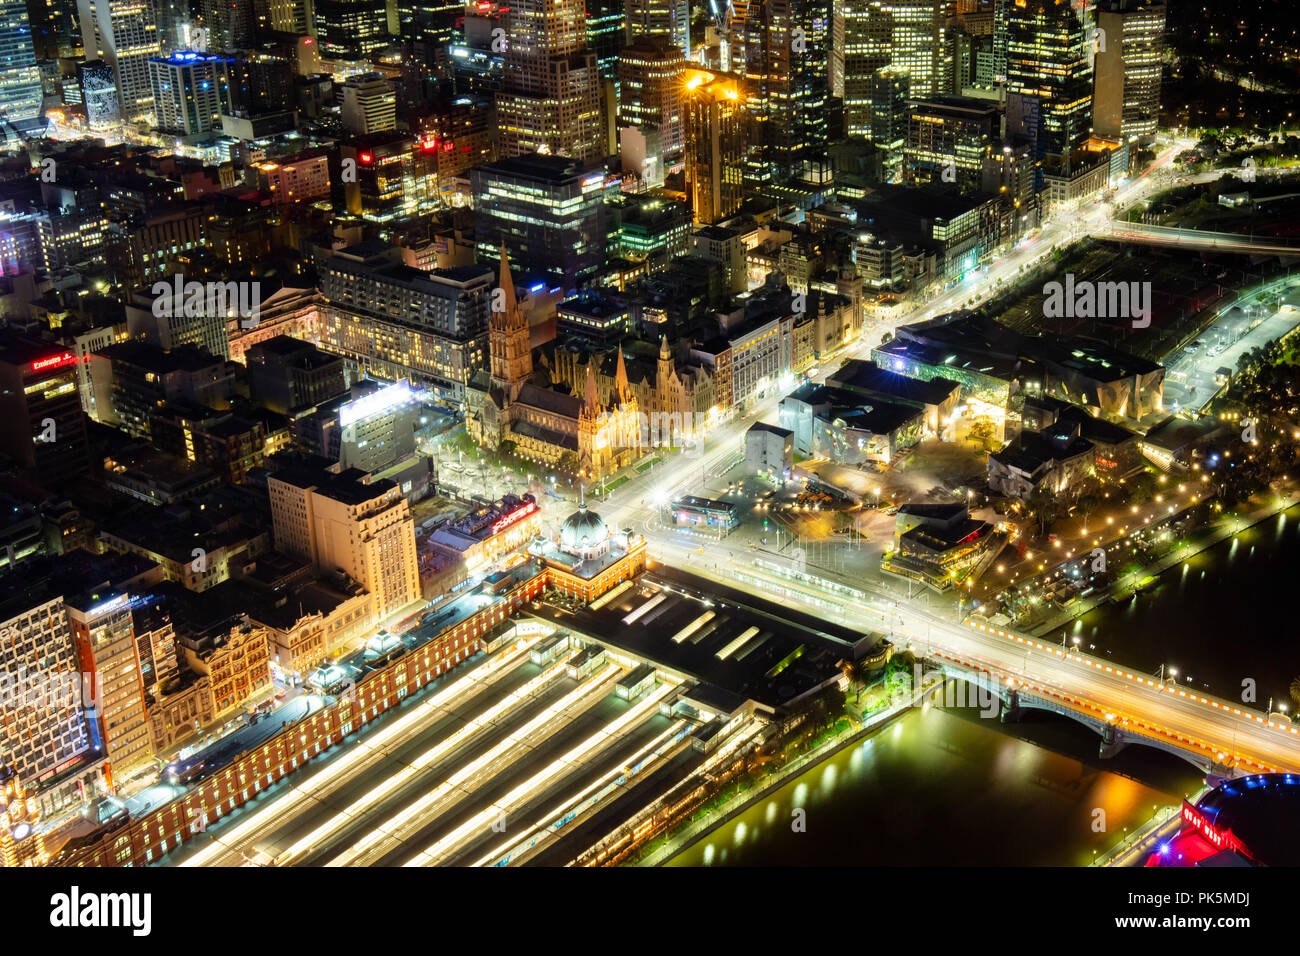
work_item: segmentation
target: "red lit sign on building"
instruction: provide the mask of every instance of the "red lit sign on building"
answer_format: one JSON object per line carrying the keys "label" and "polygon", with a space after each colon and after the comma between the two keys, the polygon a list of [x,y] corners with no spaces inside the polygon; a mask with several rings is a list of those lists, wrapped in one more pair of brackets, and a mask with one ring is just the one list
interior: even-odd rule
{"label": "red lit sign on building", "polygon": [[421,142],[420,146],[423,151],[428,152],[436,150],[437,146],[437,139],[432,137]]}
{"label": "red lit sign on building", "polygon": [[491,527],[492,533],[496,534],[539,509],[536,503],[531,501],[498,519]]}
{"label": "red lit sign on building", "polygon": [[1232,849],[1250,858],[1253,856],[1230,829],[1219,829],[1204,816],[1198,808],[1184,801],[1181,815],[1184,821],[1191,825],[1194,829],[1217,849]]}
{"label": "red lit sign on building", "polygon": [[373,154],[366,152],[361,152],[358,158],[360,163],[367,165],[373,163],[374,159]]}
{"label": "red lit sign on building", "polygon": [[31,371],[36,372],[62,367],[68,365],[74,364],[76,360],[75,356],[69,352],[65,352],[59,355],[37,360],[31,363]]}

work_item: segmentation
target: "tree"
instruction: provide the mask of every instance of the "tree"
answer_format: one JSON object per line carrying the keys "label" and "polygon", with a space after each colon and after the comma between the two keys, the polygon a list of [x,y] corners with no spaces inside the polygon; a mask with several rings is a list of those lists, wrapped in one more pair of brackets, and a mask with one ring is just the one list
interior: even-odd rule
{"label": "tree", "polygon": [[569,476],[576,475],[582,465],[577,453],[571,451],[566,451],[561,455],[556,464],[557,471]]}
{"label": "tree", "polygon": [[860,700],[860,694],[868,674],[868,670],[863,661],[858,660],[843,662],[841,669],[851,686],[855,688],[855,704]]}
{"label": "tree", "polygon": [[1060,513],[1060,504],[1055,494],[1046,488],[1042,483],[1035,487],[1026,500],[1027,506],[1038,522],[1040,537],[1046,534],[1047,530],[1055,521]]}
{"label": "tree", "polygon": [[1300,707],[1300,676],[1296,676],[1291,682],[1289,688],[1289,692],[1291,697],[1296,704]]}

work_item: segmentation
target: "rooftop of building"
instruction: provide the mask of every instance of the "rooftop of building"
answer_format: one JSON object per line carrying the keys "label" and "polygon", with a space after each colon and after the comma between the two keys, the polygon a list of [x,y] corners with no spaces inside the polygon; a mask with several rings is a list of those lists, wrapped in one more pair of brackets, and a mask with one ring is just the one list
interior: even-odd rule
{"label": "rooftop of building", "polygon": [[869,432],[873,434],[888,434],[905,425],[918,415],[917,407],[887,400],[864,400],[862,396],[854,392],[812,383],[807,383],[788,395],[786,399],[805,403],[811,406],[822,406],[825,410],[816,414],[827,421],[843,422],[844,426]]}
{"label": "rooftop of building", "polygon": [[205,371],[224,364],[225,360],[196,346],[190,345],[170,349],[142,340],[134,340],[107,346],[98,353],[114,362],[132,365],[160,375],[178,372],[196,372]]}
{"label": "rooftop of building", "polygon": [[598,609],[586,608],[564,613],[543,604],[539,614],[550,617],[562,627],[647,662],[651,662],[775,712],[838,677],[838,662],[857,658],[876,638],[828,623],[740,590],[724,587],[675,569],[657,568],[639,575],[633,586]]}
{"label": "rooftop of building", "polygon": [[1079,436],[1073,431],[1059,429],[1055,432],[1023,432],[1002,450],[990,453],[990,459],[1029,475],[1056,462],[1063,462],[1087,453],[1094,449],[1093,443]]}
{"label": "rooftop of building", "polygon": [[981,520],[967,517],[957,519],[950,522],[917,525],[899,535],[900,542],[908,543],[928,551],[941,552],[958,546],[972,543],[976,540],[991,533],[993,529],[993,525]]}
{"label": "rooftop of building", "polygon": [[478,508],[461,517],[446,521],[431,532],[430,539],[435,543],[460,551],[465,551],[500,532],[538,510],[537,502],[531,494],[517,495],[509,494],[490,505]]}
{"label": "rooftop of building", "polygon": [[950,399],[955,391],[960,389],[959,383],[940,377],[927,380],[915,379],[884,368],[870,360],[849,360],[825,380],[828,385],[851,391],[882,395],[906,402],[915,402],[928,405],[939,405]]}
{"label": "rooftop of building", "polygon": [[778,426],[763,422],[756,422],[747,430],[750,432],[766,432],[784,438],[793,436],[793,431]]}
{"label": "rooftop of building", "polygon": [[876,348],[881,353],[935,367],[946,365],[1009,380],[1044,365],[1083,375],[1098,381],[1113,381],[1136,375],[1147,375],[1161,370],[1158,364],[1115,348],[1099,341],[1068,335],[1038,336],[1026,335],[1011,329],[981,312],[962,310],[897,328],[894,339]]}
{"label": "rooftop of building", "polygon": [[475,167],[473,173],[484,176],[497,175],[548,181],[559,183],[596,174],[604,175],[601,167],[584,164],[577,160],[562,156],[537,153],[529,153],[524,155],[502,159]]}
{"label": "rooftop of building", "polygon": [[[1084,408],[1051,396],[1026,396],[1025,403],[1027,409],[1035,406],[1045,410],[1055,417],[1057,423],[1073,424],[1078,426],[1081,437],[1098,444],[1117,445],[1137,438],[1136,433],[1124,427],[1093,416]],[[1049,433],[1053,431],[1050,427],[1043,430]]]}
{"label": "rooftop of building", "polygon": [[936,95],[928,97],[908,99],[909,109],[957,114],[967,114],[971,117],[990,118],[996,117],[1000,110],[998,102],[974,97],[955,95]]}
{"label": "rooftop of building", "polygon": [[323,496],[347,505],[358,505],[382,497],[397,487],[392,481],[385,479],[369,482],[365,481],[367,473],[359,469],[349,468],[337,474],[307,465],[291,465],[271,473],[272,478],[303,490],[312,489]]}

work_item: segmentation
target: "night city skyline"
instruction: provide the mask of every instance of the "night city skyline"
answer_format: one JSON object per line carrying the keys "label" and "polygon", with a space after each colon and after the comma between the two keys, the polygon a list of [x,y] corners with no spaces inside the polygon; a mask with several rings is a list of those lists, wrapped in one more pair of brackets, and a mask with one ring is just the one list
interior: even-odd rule
{"label": "night city skyline", "polygon": [[[960,867],[1051,867],[1101,892],[1088,916],[1107,928],[1253,929],[1255,881],[1171,883],[1123,870],[1300,866],[1300,656],[1287,603],[1300,557],[1300,34],[1282,0],[468,0],[0,0],[0,865],[47,871],[50,928],[126,927],[143,937],[208,868],[436,867],[922,867],[976,899]],[[71,867],[145,869],[114,914],[111,882],[64,880]]]}

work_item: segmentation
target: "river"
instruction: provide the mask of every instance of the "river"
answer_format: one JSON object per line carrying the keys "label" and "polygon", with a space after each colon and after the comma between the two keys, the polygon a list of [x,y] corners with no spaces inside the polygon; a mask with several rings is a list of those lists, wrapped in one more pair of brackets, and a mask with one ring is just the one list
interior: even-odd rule
{"label": "river", "polygon": [[[1176,802],[1200,786],[1200,773],[1173,755],[1133,746],[1112,759],[1097,758],[1098,737],[1082,727],[1056,715],[1031,712],[1022,724],[1006,725],[980,718],[976,711],[927,708],[906,714],[879,733],[827,759],[676,855],[668,865],[1085,865],[1130,830],[1149,821],[1156,806]],[[1096,609],[1064,629],[1091,653],[1153,674],[1163,663],[1178,671],[1178,680],[1229,699],[1242,699],[1244,681],[1254,681],[1254,705],[1263,710],[1270,696],[1289,705],[1289,681],[1300,674],[1300,647],[1283,604],[1300,581],[1300,507],[1251,528],[1161,575],[1159,586],[1123,604]],[[804,810],[802,831],[796,828],[795,809]]]}

